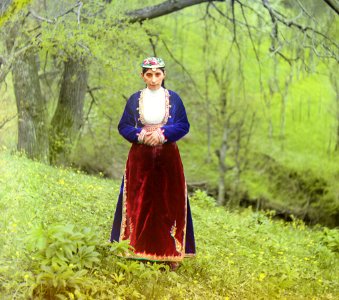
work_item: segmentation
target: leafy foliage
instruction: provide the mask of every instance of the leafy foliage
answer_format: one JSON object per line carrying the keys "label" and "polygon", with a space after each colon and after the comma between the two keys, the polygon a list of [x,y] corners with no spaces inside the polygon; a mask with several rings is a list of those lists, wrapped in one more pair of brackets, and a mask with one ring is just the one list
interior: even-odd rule
{"label": "leafy foliage", "polygon": [[53,224],[47,228],[39,227],[34,228],[28,235],[27,244],[27,249],[34,263],[31,263],[30,269],[33,276],[27,282],[29,286],[29,293],[31,297],[41,297],[67,299],[67,297],[73,294],[80,298],[82,289],[89,288],[91,284],[90,280],[84,276],[94,265],[99,263],[99,253],[95,250],[95,246],[99,243],[96,233],[89,228],[85,228],[78,230],[72,225]]}
{"label": "leafy foliage", "polygon": [[99,254],[94,250],[95,246],[98,242],[96,234],[88,228],[85,228],[81,231],[75,230],[73,225],[70,224],[66,225],[59,225],[55,224],[46,230],[41,227],[35,228],[29,235],[29,239],[28,248],[33,250],[37,253],[33,257],[38,260],[44,265],[58,266],[71,265],[75,268],[79,269],[84,268],[91,268],[93,264],[99,262],[98,256]]}
{"label": "leafy foliage", "polygon": [[310,228],[297,219],[289,223],[274,220],[274,213],[254,213],[249,209],[232,213],[215,205],[215,200],[202,191],[196,191],[190,198],[197,244],[197,257],[184,261],[177,272],[170,272],[167,265],[127,259],[119,256],[129,250],[128,242],[111,244],[107,242],[112,222],[114,209],[119,190],[120,183],[98,177],[87,176],[78,171],[50,167],[1,151],[0,156],[0,204],[2,212],[1,225],[3,233],[0,237],[0,298],[5,299],[18,298],[53,299],[260,299],[334,299],[339,292],[338,277],[338,230],[319,227]]}

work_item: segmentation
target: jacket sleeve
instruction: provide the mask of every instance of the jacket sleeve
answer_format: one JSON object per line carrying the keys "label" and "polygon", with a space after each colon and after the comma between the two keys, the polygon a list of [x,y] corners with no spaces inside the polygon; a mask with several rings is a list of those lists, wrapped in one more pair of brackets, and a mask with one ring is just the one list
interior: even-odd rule
{"label": "jacket sleeve", "polygon": [[127,140],[132,143],[137,143],[138,141],[138,137],[142,129],[141,127],[137,127],[138,115],[136,108],[133,109],[133,105],[132,96],[127,102],[122,116],[120,121],[118,125],[118,130],[121,135]]}
{"label": "jacket sleeve", "polygon": [[162,127],[161,128],[165,139],[164,142],[174,142],[180,139],[189,132],[190,125],[188,121],[185,108],[182,101],[178,95],[175,95],[176,99],[175,104],[171,103],[172,109],[170,118],[174,118],[172,120]]}

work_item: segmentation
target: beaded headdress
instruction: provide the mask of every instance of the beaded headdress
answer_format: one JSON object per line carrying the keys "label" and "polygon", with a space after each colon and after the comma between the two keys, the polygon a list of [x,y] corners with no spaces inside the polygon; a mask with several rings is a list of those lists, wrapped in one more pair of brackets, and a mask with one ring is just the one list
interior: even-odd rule
{"label": "beaded headdress", "polygon": [[142,64],[141,65],[142,68],[152,68],[150,69],[155,70],[157,68],[161,68],[165,67],[165,63],[164,63],[163,59],[156,57],[149,57],[145,59],[144,59]]}

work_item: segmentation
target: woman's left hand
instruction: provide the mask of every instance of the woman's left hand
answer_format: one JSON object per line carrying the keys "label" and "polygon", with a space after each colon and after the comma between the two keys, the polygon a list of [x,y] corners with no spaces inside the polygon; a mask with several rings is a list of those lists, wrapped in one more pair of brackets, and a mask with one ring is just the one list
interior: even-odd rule
{"label": "woman's left hand", "polygon": [[154,146],[161,145],[159,134],[155,131],[151,132],[147,132],[145,135],[144,140],[144,144],[151,146]]}

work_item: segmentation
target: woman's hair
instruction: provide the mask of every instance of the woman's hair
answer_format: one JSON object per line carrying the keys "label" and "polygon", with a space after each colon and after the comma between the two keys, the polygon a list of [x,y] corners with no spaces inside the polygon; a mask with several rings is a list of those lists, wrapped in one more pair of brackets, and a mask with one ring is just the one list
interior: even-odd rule
{"label": "woman's hair", "polygon": [[[142,74],[144,74],[151,68],[142,68]],[[163,73],[165,72],[165,68],[163,67],[159,67],[161,68],[156,68],[162,71]],[[161,85],[164,89],[165,87],[165,80],[163,80]]]}

